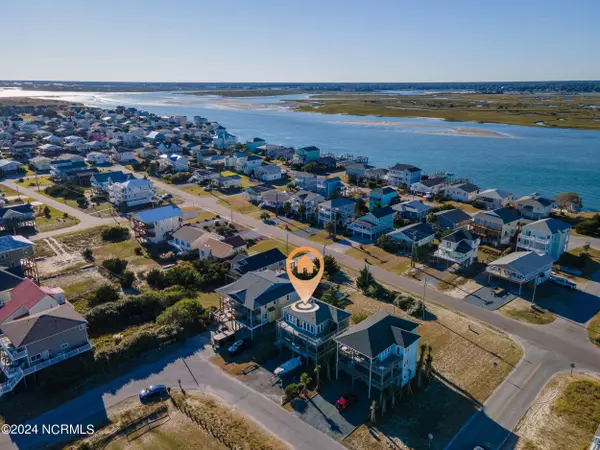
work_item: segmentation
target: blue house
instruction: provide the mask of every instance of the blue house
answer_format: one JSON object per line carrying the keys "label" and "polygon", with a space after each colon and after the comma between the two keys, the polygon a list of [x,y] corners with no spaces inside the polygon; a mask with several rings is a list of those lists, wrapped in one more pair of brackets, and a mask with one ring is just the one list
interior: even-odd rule
{"label": "blue house", "polygon": [[318,178],[317,183],[317,193],[321,195],[325,198],[329,198],[340,189],[343,187],[343,183],[339,177],[333,177],[331,178]]}
{"label": "blue house", "polygon": [[135,179],[134,175],[130,173],[125,173],[121,171],[116,171],[112,172],[103,172],[95,173],[91,178],[91,186],[95,188],[99,191],[106,191],[106,187],[111,184],[116,183],[121,183],[130,180]]}
{"label": "blue house", "polygon": [[257,153],[258,149],[258,147],[260,147],[267,144],[267,142],[263,139],[258,137],[254,137],[246,141],[246,148],[248,152]]}
{"label": "blue house", "polygon": [[425,204],[420,201],[413,200],[400,203],[393,206],[396,211],[398,211],[399,215],[404,218],[416,220],[422,220],[428,213],[432,208],[431,206]]}
{"label": "blue house", "polygon": [[391,205],[394,199],[398,197],[397,191],[389,186],[385,186],[387,187],[373,189],[370,193],[369,205],[370,209],[383,207]]}
{"label": "blue house", "polygon": [[385,233],[391,232],[394,228],[394,219],[396,212],[389,206],[381,208],[376,208],[348,225],[348,228],[353,231],[353,234],[359,234],[363,237],[367,236],[370,240],[376,238]]}
{"label": "blue house", "polygon": [[307,147],[303,147],[296,150],[296,154],[295,154],[292,162],[305,164],[309,162],[317,160],[320,156],[320,149],[314,146]]}

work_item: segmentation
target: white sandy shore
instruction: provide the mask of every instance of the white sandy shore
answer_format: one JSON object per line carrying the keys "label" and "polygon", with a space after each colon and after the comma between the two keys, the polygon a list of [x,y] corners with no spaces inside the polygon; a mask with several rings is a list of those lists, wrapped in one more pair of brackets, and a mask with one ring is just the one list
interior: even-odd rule
{"label": "white sandy shore", "polygon": [[411,127],[411,132],[426,134],[439,135],[478,137],[506,138],[512,136],[508,134],[482,129],[467,127],[460,127],[448,125],[440,125],[411,123],[384,121],[350,121],[336,122],[347,124],[362,126],[404,127]]}

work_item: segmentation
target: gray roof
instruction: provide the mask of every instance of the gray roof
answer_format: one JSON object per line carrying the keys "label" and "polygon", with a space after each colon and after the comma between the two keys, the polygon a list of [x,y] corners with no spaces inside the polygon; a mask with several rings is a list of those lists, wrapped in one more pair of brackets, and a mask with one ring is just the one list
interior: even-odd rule
{"label": "gray roof", "polygon": [[441,217],[456,224],[470,220],[471,216],[463,211],[459,209],[453,209],[451,210],[447,210],[441,211],[435,214],[436,216]]}
{"label": "gray roof", "polygon": [[294,287],[285,275],[278,276],[275,272],[269,270],[267,271],[246,273],[238,280],[214,291],[220,294],[227,296],[251,310],[255,310],[266,304],[295,291]]}
{"label": "gray roof", "polygon": [[571,228],[571,225],[556,219],[552,218],[546,218],[527,224],[523,229],[528,229],[534,231],[545,233],[554,234]]}
{"label": "gray roof", "polygon": [[522,274],[528,274],[538,269],[540,270],[553,263],[554,259],[547,255],[540,255],[531,251],[516,251],[489,264],[491,266],[508,266],[515,271]]}
{"label": "gray roof", "polygon": [[350,205],[354,205],[355,201],[348,198],[343,197],[339,197],[321,203],[320,206],[322,206],[327,209],[344,207],[345,206]]}
{"label": "gray roof", "polygon": [[512,196],[513,194],[507,191],[505,191],[497,189],[488,189],[484,191],[479,193],[478,195],[483,197],[490,198],[496,198],[503,199]]}
{"label": "gray roof", "polygon": [[447,181],[443,178],[439,177],[433,177],[435,178],[422,179],[417,182],[427,187],[431,187],[436,186],[442,184],[443,184]]}
{"label": "gray roof", "polygon": [[399,171],[407,170],[410,172],[417,172],[422,170],[412,165],[404,164],[395,164],[394,166],[390,167],[390,170],[394,170]]}
{"label": "gray roof", "polygon": [[285,307],[284,310],[289,313],[311,324],[318,325],[328,321],[338,324],[352,315],[351,314],[339,308],[316,299],[312,297],[312,301],[320,307],[313,312],[299,312],[291,308],[291,305]]}
{"label": "gray roof", "polygon": [[419,213],[428,212],[432,207],[417,200],[412,200],[397,204],[392,206],[393,209],[398,210],[402,210],[406,208],[410,208],[415,210]]}
{"label": "gray roof", "polygon": [[185,225],[177,230],[173,235],[174,238],[178,238],[185,242],[192,243],[202,236],[202,235],[206,233],[202,230],[195,227],[189,225]]}
{"label": "gray roof", "polygon": [[430,236],[435,235],[435,232],[429,223],[416,223],[403,228],[399,230],[388,233],[388,237],[389,236],[393,238],[401,233],[407,240],[411,241],[418,242]]}
{"label": "gray roof", "polygon": [[476,238],[468,231],[460,229],[442,238],[442,240],[453,242],[457,243],[464,240],[469,241],[474,241]]}
{"label": "gray roof", "polygon": [[476,214],[478,215],[483,214],[497,217],[505,224],[511,223],[521,219],[521,217],[515,213],[512,209],[507,207],[503,207],[492,211],[483,212]]}
{"label": "gray roof", "polygon": [[465,192],[469,193],[474,192],[479,190],[479,187],[471,183],[464,183],[454,187],[457,189],[459,189]]}
{"label": "gray roof", "polygon": [[372,359],[394,344],[404,348],[409,346],[420,338],[418,334],[414,332],[418,326],[417,323],[392,315],[384,311],[379,311],[338,336],[335,340],[341,344],[351,348]]}
{"label": "gray roof", "polygon": [[242,275],[249,272],[263,269],[273,264],[287,260],[286,257],[278,248],[275,248],[250,256],[245,255],[240,253],[231,260],[231,264],[237,266],[234,271]]}

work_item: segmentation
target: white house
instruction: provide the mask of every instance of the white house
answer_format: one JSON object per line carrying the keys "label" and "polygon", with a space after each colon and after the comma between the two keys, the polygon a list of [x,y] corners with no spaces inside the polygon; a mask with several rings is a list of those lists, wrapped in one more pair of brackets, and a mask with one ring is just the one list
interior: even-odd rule
{"label": "white house", "polygon": [[272,181],[277,180],[282,178],[282,171],[280,167],[274,164],[270,164],[265,166],[260,166],[254,169],[253,175],[256,178],[263,181]]}
{"label": "white house", "polygon": [[227,149],[232,147],[236,145],[238,141],[237,137],[226,132],[213,136],[212,141],[214,147],[218,149]]}
{"label": "white house", "polygon": [[324,224],[328,222],[332,222],[344,226],[348,224],[354,220],[355,201],[347,198],[340,197],[322,202],[318,206],[318,219],[319,223]]}
{"label": "white house", "polygon": [[229,189],[238,188],[242,183],[242,178],[238,175],[233,175],[231,176],[220,176],[212,180],[215,185],[225,189]]}
{"label": "white house", "polygon": [[134,149],[126,147],[120,146],[111,148],[111,153],[113,160],[120,163],[125,162],[129,162],[135,160],[135,156]]}
{"label": "white house", "polygon": [[517,249],[522,250],[533,251],[541,255],[547,255],[556,260],[567,250],[570,234],[570,225],[561,221],[551,218],[546,218],[525,225],[518,237],[517,244]]}
{"label": "white house", "polygon": [[441,242],[437,250],[435,251],[434,256],[438,258],[449,262],[453,264],[458,264],[462,266],[470,266],[477,258],[477,254],[481,240],[476,236],[465,230],[460,229],[442,238]]}
{"label": "white house", "polygon": [[265,207],[274,209],[278,209],[282,207],[285,203],[290,201],[290,195],[286,192],[280,192],[276,190],[270,190],[265,192],[261,193],[261,197],[259,205],[261,207]]}
{"label": "white house", "polygon": [[523,284],[534,283],[538,285],[549,279],[554,261],[549,255],[540,255],[531,251],[516,251],[490,263],[486,269],[489,274],[489,280],[493,276],[499,277],[519,285],[519,294],[520,296]]}
{"label": "white house", "polygon": [[106,164],[110,162],[110,158],[108,154],[100,152],[94,151],[95,152],[91,152],[86,155],[86,160],[91,164],[97,165],[101,165]]}
{"label": "white house", "polygon": [[501,208],[507,206],[514,201],[514,195],[509,192],[497,189],[487,189],[477,194],[476,200],[484,204],[486,209],[496,209]]}
{"label": "white house", "polygon": [[304,217],[312,217],[317,213],[318,205],[326,200],[324,197],[317,193],[305,190],[300,190],[295,193],[291,198],[292,209],[297,212],[300,210],[300,207],[304,207]]}
{"label": "white house", "polygon": [[39,156],[37,157],[31,158],[29,161],[29,166],[34,170],[40,172],[46,171],[50,171],[51,167],[50,168],[51,160],[51,159],[43,156]]}
{"label": "white house", "polygon": [[515,205],[515,209],[525,218],[533,220],[538,220],[549,216],[552,209],[556,207],[556,202],[552,199],[542,197],[540,194],[535,193],[530,195],[522,197],[516,200]]}
{"label": "white house", "polygon": [[476,200],[477,195],[479,192],[479,187],[471,183],[458,183],[447,186],[444,191],[445,196],[452,200],[466,203],[471,202]]}
{"label": "white house", "polygon": [[249,155],[245,160],[241,162],[238,170],[242,172],[247,175],[252,174],[257,168],[261,167],[263,161],[260,157],[253,155]]}
{"label": "white house", "polygon": [[446,183],[445,179],[440,177],[433,177],[435,178],[422,179],[419,181],[410,185],[410,191],[414,194],[423,196],[427,197],[431,197],[436,195],[444,191]]}
{"label": "white house", "polygon": [[174,172],[185,172],[189,170],[189,161],[187,157],[183,155],[177,154],[172,154],[168,155],[163,153],[159,158],[159,164],[162,170],[170,169]]}
{"label": "white house", "polygon": [[17,161],[5,159],[0,159],[0,171],[2,174],[6,174],[15,173],[25,166],[21,163]]}
{"label": "white house", "polygon": [[134,152],[136,156],[142,159],[152,158],[157,156],[158,155],[158,151],[155,147],[147,145],[143,146],[142,146],[135,149]]}
{"label": "white house", "polygon": [[179,208],[173,205],[168,205],[161,207],[147,210],[134,214],[131,218],[135,237],[149,243],[156,244],[169,240],[174,232],[180,228],[183,224],[183,213]]}
{"label": "white house", "polygon": [[153,183],[149,180],[145,179],[134,179],[132,180],[128,180],[121,183],[113,183],[106,186],[106,189],[109,196],[109,201],[118,207],[123,204],[129,207],[151,203],[151,200],[154,195]]}
{"label": "white house", "polygon": [[294,185],[301,189],[311,191],[317,191],[317,179],[316,175],[310,173],[302,172],[295,172],[293,181]]}
{"label": "white house", "polygon": [[409,187],[413,184],[417,182],[421,179],[421,169],[411,165],[405,164],[395,164],[394,166],[390,167],[387,173],[388,183],[393,186],[404,186]]}

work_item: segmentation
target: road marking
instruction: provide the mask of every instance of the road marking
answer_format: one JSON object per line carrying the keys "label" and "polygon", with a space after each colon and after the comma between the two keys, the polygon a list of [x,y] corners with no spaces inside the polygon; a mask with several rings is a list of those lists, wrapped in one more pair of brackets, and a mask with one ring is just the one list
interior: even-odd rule
{"label": "road marking", "polygon": [[523,389],[524,389],[527,384],[535,374],[541,366],[543,364],[540,362],[533,370],[531,373],[526,379],[520,388],[520,389],[516,390],[506,403],[502,409],[496,417],[499,418],[505,411],[512,402],[518,393]]}

